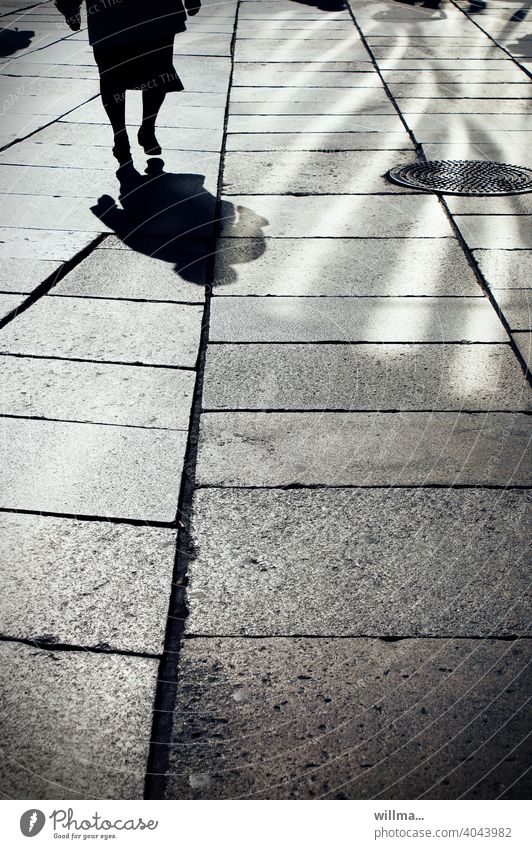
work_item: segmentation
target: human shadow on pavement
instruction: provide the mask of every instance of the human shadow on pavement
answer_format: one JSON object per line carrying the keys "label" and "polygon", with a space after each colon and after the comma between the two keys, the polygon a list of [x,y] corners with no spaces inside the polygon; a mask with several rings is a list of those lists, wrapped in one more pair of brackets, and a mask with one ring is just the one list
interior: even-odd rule
{"label": "human shadow on pavement", "polygon": [[[149,160],[145,175],[138,172],[132,163],[119,169],[117,175],[120,184],[119,205],[108,195],[101,196],[91,211],[126,245],[133,250],[174,265],[174,270],[181,278],[198,285],[205,285],[205,263],[213,254],[214,239],[219,229],[229,240],[243,236],[250,237],[253,247],[242,254],[242,262],[249,262],[264,254],[266,244],[262,228],[269,223],[250,209],[223,200],[217,207],[215,196],[204,187],[204,175],[189,173],[178,174],[164,171],[164,161],[158,157]],[[230,267],[225,270],[221,284],[226,285],[236,280],[236,271]]]}
{"label": "human shadow on pavement", "polygon": [[532,33],[528,33],[521,38],[517,38],[514,42],[505,44],[505,49],[517,58],[528,58],[530,55],[530,43],[532,39]]}
{"label": "human shadow on pavement", "polygon": [[31,30],[18,30],[0,29],[0,56],[5,57],[10,56],[19,51],[25,49],[30,46],[32,38],[35,36],[35,32]]}

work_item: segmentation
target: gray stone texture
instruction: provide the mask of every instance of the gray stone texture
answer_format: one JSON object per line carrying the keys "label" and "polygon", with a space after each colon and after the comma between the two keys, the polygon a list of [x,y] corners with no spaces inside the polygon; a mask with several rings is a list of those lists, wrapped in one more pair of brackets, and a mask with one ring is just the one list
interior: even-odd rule
{"label": "gray stone texture", "polygon": [[472,249],[484,248],[525,249],[532,249],[532,215],[526,215],[514,216],[510,215],[456,215],[455,221],[468,245]]}
{"label": "gray stone texture", "polygon": [[100,425],[3,418],[1,430],[4,453],[2,507],[13,509],[168,522],[175,520],[187,433],[183,431],[170,431]]}
{"label": "gray stone texture", "polygon": [[532,371],[532,332],[512,332],[512,337],[518,348],[529,371]]}
{"label": "gray stone texture", "polygon": [[516,358],[508,345],[391,345],[387,344],[347,345],[271,344],[221,345],[211,344],[208,348],[203,391],[204,409],[364,410],[526,410],[530,408],[529,389]]}
{"label": "gray stone texture", "polygon": [[196,245],[175,245],[172,261],[166,261],[150,254],[148,244],[147,255],[134,250],[96,250],[74,269],[50,291],[50,295],[69,295],[118,299],[135,299],[157,301],[169,301],[204,302],[205,257],[208,252],[207,243],[200,242]]}
{"label": "gray stone texture", "polygon": [[406,116],[413,114],[477,114],[486,118],[491,115],[513,115],[526,116],[530,109],[530,101],[525,99],[517,99],[513,98],[494,100],[490,99],[474,98],[455,99],[451,97],[447,99],[425,98],[402,98],[399,103],[402,112]]}
{"label": "gray stone texture", "polygon": [[0,294],[0,319],[3,319],[19,307],[24,302],[25,298],[12,294]]}
{"label": "gray stone texture", "polygon": [[77,232],[69,229],[65,230],[57,230],[46,228],[36,230],[13,227],[12,223],[6,227],[0,227],[0,260],[13,259],[11,258],[32,262],[38,260],[67,260],[88,246],[95,237],[93,232]]}
{"label": "gray stone texture", "polygon": [[355,298],[335,297],[313,298],[218,298],[213,302],[210,321],[210,341],[251,342],[309,342],[326,341],[363,342],[507,342],[507,336],[494,309],[486,298],[397,298],[359,297]]}
{"label": "gray stone texture", "polygon": [[[311,41],[300,41],[297,45],[297,59],[302,60],[324,62],[347,60],[365,61],[369,59],[368,53],[362,42],[356,37],[340,41],[332,40],[328,42],[319,40]],[[284,42],[287,46],[283,47],[283,42],[276,44],[267,39],[254,38],[256,39],[237,39],[235,50],[235,61],[242,62],[287,62],[294,58],[294,46]]]}
{"label": "gray stone texture", "polygon": [[402,132],[405,128],[397,114],[375,114],[370,108],[368,112],[354,115],[344,114],[321,115],[303,114],[238,115],[230,114],[227,128],[229,133],[242,133],[246,132],[255,133],[285,132],[292,133],[327,132],[331,133],[346,132],[360,133],[377,132]]}
{"label": "gray stone texture", "polygon": [[[110,126],[103,124],[76,124],[63,121],[57,121],[39,132],[38,137],[41,143],[55,143],[63,145],[73,145],[77,151],[80,146],[94,147],[101,146],[108,149],[112,139]],[[175,128],[158,127],[158,137],[166,152],[170,150],[193,150],[219,152],[222,142],[222,128],[180,128],[177,133]],[[130,124],[128,130],[134,138],[134,125]]]}
{"label": "gray stone texture", "polygon": [[530,287],[532,279],[532,250],[489,250],[475,250],[474,255],[481,271],[489,285],[493,289],[526,289]]}
{"label": "gray stone texture", "polygon": [[521,491],[435,490],[334,489],[298,491],[262,490],[203,490],[196,494],[193,516],[193,558],[189,568],[187,633],[204,635],[469,636],[528,634],[528,496]]}
{"label": "gray stone texture", "polygon": [[254,101],[236,102],[232,101],[230,112],[232,116],[284,115],[291,116],[304,115],[327,118],[332,116],[367,115],[395,115],[395,109],[383,92],[376,89],[353,89],[349,91],[352,97],[339,98],[336,103],[332,97],[318,93],[314,99],[304,99],[294,94],[290,99],[284,98],[280,94],[277,100],[268,99],[264,101],[260,100],[260,92]]}
{"label": "gray stone texture", "polygon": [[530,761],[526,707],[530,641],[503,642],[495,640],[406,640],[394,643],[365,639],[299,639],[196,639],[185,642],[180,659],[180,685],[174,723],[168,798],[365,799],[468,799],[527,798],[526,770]]}
{"label": "gray stone texture", "polygon": [[200,485],[233,486],[345,485],[362,486],[455,485],[530,485],[530,471],[527,450],[530,431],[528,417],[522,414],[500,413],[323,413],[215,413],[203,415],[196,482]]}
{"label": "gray stone texture", "polygon": [[521,70],[512,63],[507,63],[494,63],[495,67],[491,70],[487,62],[485,68],[473,66],[470,70],[428,68],[423,71],[403,69],[393,70],[381,69],[383,77],[388,84],[397,86],[401,84],[412,85],[432,85],[446,91],[448,87],[455,88],[463,85],[466,90],[473,86],[489,84],[505,84],[505,93],[514,91],[508,87],[517,83],[516,91],[519,91],[519,84],[526,84],[526,77]]}
{"label": "gray stone texture", "polygon": [[[532,214],[532,193],[527,193],[513,195],[482,197],[450,196],[446,198],[446,203],[453,215],[477,215],[481,216],[492,215],[517,216]],[[511,160],[519,162],[517,158],[519,150],[518,145],[512,146],[513,152]]]}
{"label": "gray stone texture", "polygon": [[384,133],[370,132],[366,133],[332,132],[304,132],[300,133],[232,133],[227,136],[226,150],[230,152],[237,151],[337,151],[360,150],[409,150],[414,154],[412,143],[406,133],[394,132]]}
{"label": "gray stone texture", "polygon": [[[436,198],[426,195],[405,195],[399,194],[385,197],[371,196],[358,197],[329,195],[312,197],[266,196],[255,196],[231,197],[231,202],[237,207],[251,207],[257,215],[266,220],[264,228],[266,237],[344,237],[375,238],[406,237],[446,237],[452,235],[452,230]],[[249,225],[241,221],[236,234],[234,221],[230,220],[221,222],[221,236],[256,237],[256,222],[253,218]]]}
{"label": "gray stone texture", "polygon": [[2,553],[3,593],[0,609],[0,632],[4,637],[70,644],[87,647],[101,646],[128,651],[162,654],[175,553],[175,530],[80,521],[35,515],[2,513],[0,517],[0,549]]}
{"label": "gray stone texture", "polygon": [[270,87],[275,86],[286,88],[325,88],[332,87],[359,88],[381,88],[380,80],[367,56],[368,61],[318,63],[294,62],[258,63],[235,62],[233,81],[233,89],[242,86]]}
{"label": "gray stone texture", "polygon": [[274,152],[270,154],[245,152],[228,153],[225,158],[224,175],[224,193],[282,194],[309,193],[315,195],[325,194],[406,193],[406,189],[390,182],[385,176],[391,167],[410,164],[415,158],[415,153],[407,151],[345,151],[341,152],[285,152],[280,156]]}
{"label": "gray stone texture", "polygon": [[150,734],[158,661],[154,659],[79,652],[46,651],[11,642],[0,642],[2,707],[1,756],[2,791],[10,798],[21,799],[137,799],[142,797]]}
{"label": "gray stone texture", "polygon": [[203,307],[163,303],[137,303],[129,301],[103,300],[84,298],[70,298],[44,297],[4,328],[2,336],[2,352],[108,361],[193,367],[196,361]]}
{"label": "gray stone texture", "polygon": [[532,329],[532,293],[530,289],[492,289],[492,293],[508,324],[512,330],[528,330]]}
{"label": "gray stone texture", "polygon": [[2,386],[0,397],[0,414],[98,423],[187,430],[189,422],[195,379],[195,372],[176,369],[139,367],[54,359],[0,356],[0,375]]}
{"label": "gray stone texture", "polygon": [[23,259],[18,258],[1,258],[0,263],[0,290],[4,293],[19,293],[30,294],[39,284],[52,275],[61,267],[62,263],[58,260]]}
{"label": "gray stone texture", "polygon": [[217,242],[214,278],[214,294],[229,295],[379,295],[383,296],[398,295],[457,295],[482,296],[482,290],[457,241],[453,239],[302,239],[285,238],[268,240],[264,253],[260,240],[242,239],[221,239]]}

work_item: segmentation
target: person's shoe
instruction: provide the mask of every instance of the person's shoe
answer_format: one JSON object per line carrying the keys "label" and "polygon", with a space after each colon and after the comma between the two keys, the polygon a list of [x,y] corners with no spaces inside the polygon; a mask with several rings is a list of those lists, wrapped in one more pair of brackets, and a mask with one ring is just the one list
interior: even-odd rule
{"label": "person's shoe", "polygon": [[154,129],[141,126],[138,132],[138,136],[137,136],[139,144],[144,150],[147,155],[152,156],[161,156],[162,150],[156,137]]}
{"label": "person's shoe", "polygon": [[125,165],[132,161],[131,151],[128,137],[121,135],[119,136],[115,136],[114,144],[112,150],[113,155],[117,160],[120,166]]}

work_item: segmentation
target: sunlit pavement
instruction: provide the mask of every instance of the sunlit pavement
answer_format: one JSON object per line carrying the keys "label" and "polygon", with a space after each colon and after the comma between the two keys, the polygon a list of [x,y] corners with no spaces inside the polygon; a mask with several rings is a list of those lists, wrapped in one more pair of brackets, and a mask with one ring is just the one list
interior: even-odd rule
{"label": "sunlit pavement", "polygon": [[[532,15],[525,2],[442,2],[439,9],[387,0],[209,0],[174,46],[186,93],[168,98],[161,113],[162,162],[135,153],[134,166],[117,175],[85,29],[70,35],[52,4],[2,2],[1,261],[3,475],[1,543],[5,588],[1,609],[3,795],[18,798],[523,798],[529,796],[529,580],[525,538],[529,473],[526,363],[530,358],[531,195],[439,198],[394,185],[384,176],[391,167],[426,157],[497,160],[530,167]],[[139,118],[138,94],[130,94],[131,141]]]}

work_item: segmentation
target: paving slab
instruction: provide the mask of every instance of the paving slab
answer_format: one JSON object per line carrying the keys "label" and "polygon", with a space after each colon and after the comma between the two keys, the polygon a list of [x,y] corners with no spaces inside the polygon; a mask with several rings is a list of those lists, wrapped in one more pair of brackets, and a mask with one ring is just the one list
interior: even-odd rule
{"label": "paving slab", "polygon": [[290,635],[343,636],[476,636],[529,634],[527,556],[528,497],[525,492],[402,489],[398,490],[207,490],[197,493],[193,513],[193,545],[196,555],[188,567],[189,616],[186,624],[187,634],[207,636],[286,636]]}
{"label": "paving slab", "polygon": [[[2,76],[2,90],[4,95],[19,102],[21,98],[32,96],[41,98],[40,103],[49,106],[55,104],[57,98],[61,98],[66,95],[73,98],[78,98],[78,103],[98,94],[98,82],[82,79],[72,78],[68,85],[68,92],[65,92],[65,83],[61,80],[44,78],[39,74],[26,74],[22,81],[18,78],[10,75],[14,63],[8,63]],[[9,75],[5,74],[7,70]]]}
{"label": "paving slab", "polygon": [[420,141],[430,138],[441,143],[448,141],[456,141],[461,138],[472,141],[479,137],[485,139],[488,132],[515,132],[521,134],[529,130],[529,122],[524,114],[501,114],[490,113],[488,117],[480,113],[474,114],[468,111],[463,113],[446,113],[411,112],[401,111],[406,123]]}
{"label": "paving slab", "polygon": [[[424,194],[412,195],[399,195],[382,196],[326,196],[304,197],[278,196],[255,196],[231,197],[231,202],[237,207],[251,207],[258,216],[268,221],[264,228],[266,237],[333,237],[381,238],[398,237],[444,237],[452,235],[451,227],[436,198]],[[256,236],[256,219],[251,219],[250,223],[241,220],[235,233],[235,222],[231,220],[221,222],[221,236],[245,238]]]}
{"label": "paving slab", "polygon": [[508,162],[521,163],[527,161],[529,144],[517,144],[511,137],[518,134],[508,133],[505,140],[493,142],[487,141],[454,142],[451,140],[442,144],[434,143],[430,140],[423,141],[423,149],[427,159],[484,160],[491,162]]}
{"label": "paving slab", "polygon": [[70,65],[63,66],[59,65],[45,65],[33,62],[31,54],[26,57],[17,57],[17,61],[10,61],[9,66],[1,66],[0,75],[3,77],[8,75],[15,78],[30,76],[42,79],[47,79],[98,80],[98,70],[95,63],[90,64]]}
{"label": "paving slab", "polygon": [[126,366],[55,359],[0,356],[0,372],[2,384],[0,399],[0,413],[6,415],[123,425],[187,430],[189,422],[195,379],[195,373],[188,370]]}
{"label": "paving slab", "polygon": [[347,37],[351,38],[357,34],[350,19],[331,21],[323,18],[319,20],[295,20],[291,21],[279,20],[272,16],[271,20],[261,20],[259,24],[255,20],[243,17],[238,20],[237,38],[273,38],[278,40],[283,38],[290,42],[300,38],[313,40],[317,39],[330,40],[342,39]]}
{"label": "paving slab", "polygon": [[[208,252],[206,242],[192,240],[187,243],[174,243],[172,261],[166,261],[158,257],[132,250],[118,250],[114,249],[96,250],[77,266],[50,291],[50,295],[73,295],[78,296],[176,302],[182,301],[202,303],[204,299],[205,269],[205,257]],[[172,249],[168,245],[168,256]]]}
{"label": "paving slab", "polygon": [[532,291],[528,289],[492,289],[492,293],[499,307],[502,311],[511,330],[532,330]]}
{"label": "paving slab", "polygon": [[17,259],[26,261],[43,260],[63,260],[70,259],[90,244],[96,238],[93,232],[74,231],[70,229],[62,230],[44,228],[40,230],[7,226],[0,228],[0,260],[11,259]]}
{"label": "paving slab", "polygon": [[508,216],[525,215],[532,215],[532,192],[514,195],[483,197],[457,197],[452,196],[446,197],[446,203],[453,215],[504,215]]}
{"label": "paving slab", "polygon": [[463,59],[482,60],[500,59],[503,54],[499,48],[491,44],[485,39],[483,44],[469,40],[460,40],[453,39],[445,40],[445,44],[440,44],[444,39],[419,39],[411,40],[410,43],[402,44],[394,39],[388,39],[389,44],[385,45],[385,39],[371,38],[369,42],[370,49],[378,64],[383,60],[393,61],[393,54],[400,50],[401,59],[406,60],[410,59],[439,60],[446,59],[465,60]]}
{"label": "paving slab", "polygon": [[[3,197],[0,209],[0,230],[33,230],[60,231],[62,236],[65,231],[81,232],[90,234],[87,242],[92,241],[97,233],[108,232],[110,228],[99,219],[89,208],[90,204],[87,199],[34,196],[11,194]],[[30,202],[27,197],[32,197]]]}
{"label": "paving slab", "polygon": [[273,63],[235,62],[233,77],[233,91],[240,86],[269,86],[315,88],[340,87],[354,88],[359,87],[372,87],[381,88],[382,84],[368,56],[365,61],[337,62],[324,63],[316,62],[279,62]]}
{"label": "paving slab", "polygon": [[159,654],[163,652],[167,609],[171,588],[175,551],[175,531],[41,516],[3,513],[0,517],[0,548],[2,552],[5,591],[0,618],[0,633],[5,637],[90,647],[102,646],[127,651]]}
{"label": "paving slab", "polygon": [[4,293],[30,293],[43,281],[51,276],[61,268],[62,264],[60,260],[42,260],[29,258],[25,259],[8,257],[0,259],[0,291]]}
{"label": "paving slab", "polygon": [[19,307],[24,302],[25,298],[14,294],[0,294],[0,319],[3,319]]}
{"label": "paving slab", "polygon": [[[466,100],[473,99],[490,99],[489,107],[493,105],[490,101],[495,100],[495,106],[498,100],[519,99],[525,99],[530,98],[530,88],[523,75],[523,81],[509,84],[500,81],[494,82],[477,82],[467,81],[445,82],[441,81],[425,82],[421,80],[414,82],[393,82],[388,79],[388,85],[394,98],[401,100],[408,98],[434,98],[438,99],[461,98]],[[398,105],[402,108],[402,102]]]}
{"label": "paving slab", "polygon": [[[68,198],[97,199],[100,195],[109,194],[115,189],[116,183],[112,169],[104,170],[103,160],[98,169],[90,169],[70,167],[61,168],[57,167],[18,165],[6,165],[0,164],[0,192],[3,196],[16,195],[19,204],[28,204],[28,197],[41,196],[49,196],[56,199],[61,197]],[[98,149],[103,153],[103,148]]]}
{"label": "paving slab", "polygon": [[7,797],[19,799],[137,799],[142,797],[158,664],[155,659],[79,652],[50,652],[11,642],[1,642],[3,703],[2,754],[2,788]]}
{"label": "paving slab", "polygon": [[227,135],[226,151],[295,151],[299,150],[308,151],[382,150],[410,150],[413,155],[414,150],[412,142],[406,132],[373,133],[334,133],[305,132],[299,133],[231,133]]}
{"label": "paving slab", "polygon": [[529,288],[532,277],[532,250],[507,250],[487,249],[485,250],[475,250],[474,255],[481,271],[491,288],[502,289]]}
{"label": "paving slab", "polygon": [[468,245],[472,249],[484,248],[491,249],[499,248],[512,249],[532,249],[532,216],[528,215],[513,216],[509,215],[455,215],[454,220]]}
{"label": "paving slab", "polygon": [[449,85],[454,87],[463,84],[475,85],[480,84],[505,84],[505,92],[510,84],[526,84],[527,78],[521,69],[512,63],[507,64],[495,62],[492,70],[487,62],[481,67],[474,66],[469,70],[455,68],[446,70],[440,68],[430,67],[424,70],[419,69],[415,70],[404,69],[392,70],[381,68],[382,75],[388,84],[429,84],[437,86],[445,86]]}
{"label": "paving slab", "polygon": [[480,99],[470,98],[456,99],[449,97],[440,99],[432,98],[402,98],[399,103],[401,111],[405,116],[416,114],[430,115],[439,113],[456,114],[463,113],[469,115],[475,114],[484,116],[493,115],[504,115],[508,114],[525,116],[530,114],[530,101],[523,99]]}
{"label": "paving slab", "polygon": [[[74,145],[79,157],[78,146],[87,147],[102,146],[110,150],[112,143],[112,135],[109,126],[104,124],[78,124],[59,121],[41,130],[35,139],[35,143]],[[158,127],[157,132],[159,140],[165,152],[169,150],[193,150],[218,152],[221,148],[222,138],[222,127],[201,129]],[[129,123],[128,128],[129,135],[134,139],[136,130],[135,125]]]}
{"label": "paving slab", "polygon": [[203,388],[203,407],[208,410],[524,410],[531,408],[529,390],[520,366],[508,345],[340,345],[276,344],[221,345],[211,344],[208,349]]}
{"label": "paving slab", "polygon": [[9,452],[4,452],[4,490],[0,506],[9,509],[164,522],[174,522],[186,444],[186,432],[89,424],[79,424],[3,417],[1,425],[3,442],[9,446]]}
{"label": "paving slab", "polygon": [[383,56],[379,58],[378,63],[379,70],[415,70],[426,72],[437,70],[447,70],[470,71],[475,72],[481,70],[502,70],[515,69],[515,65],[510,58],[504,57],[500,52],[496,58],[476,57],[468,57],[444,58],[429,56],[421,58],[405,57],[402,53],[396,59],[392,56],[387,58]]}
{"label": "paving slab", "polygon": [[402,132],[405,128],[397,114],[371,114],[374,107],[370,107],[368,113],[346,114],[296,115],[229,115],[227,129],[229,133],[246,132],[256,133],[285,132],[293,133],[326,132],[330,133],[343,132],[363,133],[372,132]]}
{"label": "paving slab", "polygon": [[[84,190],[84,181],[88,178],[97,187],[105,178],[112,186],[116,185],[115,174],[116,163],[111,152],[109,133],[105,135],[107,144],[90,145],[86,137],[81,154],[77,145],[70,144],[27,140],[4,151],[0,156],[2,184],[8,191],[12,186],[28,185],[29,193],[36,194],[49,193],[40,189],[43,184],[52,186],[56,194],[60,187],[62,195],[77,190],[80,195]],[[176,155],[175,146],[164,152],[164,166],[167,173],[178,165],[181,173],[202,173],[211,190],[216,186],[219,152],[182,150]],[[141,149],[132,147],[140,171],[146,168],[145,156]],[[96,189],[88,193],[94,196]],[[106,171],[105,175],[95,171]],[[47,175],[49,183],[45,183]],[[24,169],[16,166],[26,166]]]}
{"label": "paving slab", "polygon": [[300,193],[319,194],[406,193],[406,189],[390,182],[385,176],[392,166],[405,165],[417,160],[414,151],[394,151],[295,152],[284,152],[281,158],[276,153],[228,152],[225,157],[223,184],[225,194],[291,194]]}
{"label": "paving slab", "polygon": [[532,371],[532,333],[528,332],[512,332],[512,337],[518,348],[529,371]]}
{"label": "paving slab", "polygon": [[495,640],[407,640],[391,643],[367,639],[262,639],[222,638],[185,640],[180,656],[180,684],[173,729],[168,798],[389,799],[471,799],[526,798],[527,790],[524,778],[530,755],[526,740],[526,702],[530,641],[503,642]]}
{"label": "paving slab", "polygon": [[329,98],[318,93],[315,99],[308,100],[296,99],[295,97],[287,98],[280,95],[276,101],[272,100],[263,101],[259,94],[254,101],[231,101],[230,116],[246,115],[250,116],[267,115],[319,115],[329,117],[339,115],[396,115],[395,109],[382,90],[371,89],[347,90],[343,97]]}
{"label": "paving slab", "polygon": [[219,298],[212,303],[210,320],[210,341],[215,342],[309,342],[340,341],[363,342],[507,342],[507,335],[489,301],[484,298],[431,298],[359,297],[355,298],[335,297],[311,298],[300,297],[266,298]]}
{"label": "paving slab", "polygon": [[[215,107],[210,106],[204,109],[199,106],[182,106],[178,109],[163,105],[158,120],[158,125],[162,127],[198,129],[219,129],[223,123],[224,109],[222,105]],[[107,124],[104,109],[99,101],[95,101],[80,106],[62,117],[62,121],[80,124]],[[128,117],[138,127],[141,121],[142,109],[140,101],[134,101]],[[203,95],[197,94],[198,102]]]}
{"label": "paving slab", "polygon": [[527,458],[527,445],[530,434],[528,416],[515,413],[325,413],[233,413],[206,413],[202,418],[199,456],[196,481],[201,486],[283,487],[292,485],[355,486],[484,485],[529,485],[530,475]]}
{"label": "paving slab", "polygon": [[236,239],[218,239],[213,290],[215,295],[357,295],[419,295],[457,295],[482,296],[482,291],[457,241],[453,239],[348,239],[310,238],[302,239],[269,239],[266,250],[262,253],[260,240]]}
{"label": "paving slab", "polygon": [[202,307],[178,304],[152,303],[82,298],[70,298],[44,297],[21,314],[3,330],[2,352],[31,355],[143,364],[193,367],[196,361],[202,317]]}
{"label": "paving slab", "polygon": [[296,44],[285,41],[278,42],[276,46],[269,39],[237,39],[235,46],[235,61],[271,62],[288,62],[295,58],[300,62],[303,58],[309,62],[328,62],[343,60],[367,61],[369,57],[366,49],[358,37],[353,36],[340,41],[334,40],[327,42],[323,40],[318,40],[314,42],[298,40]]}

